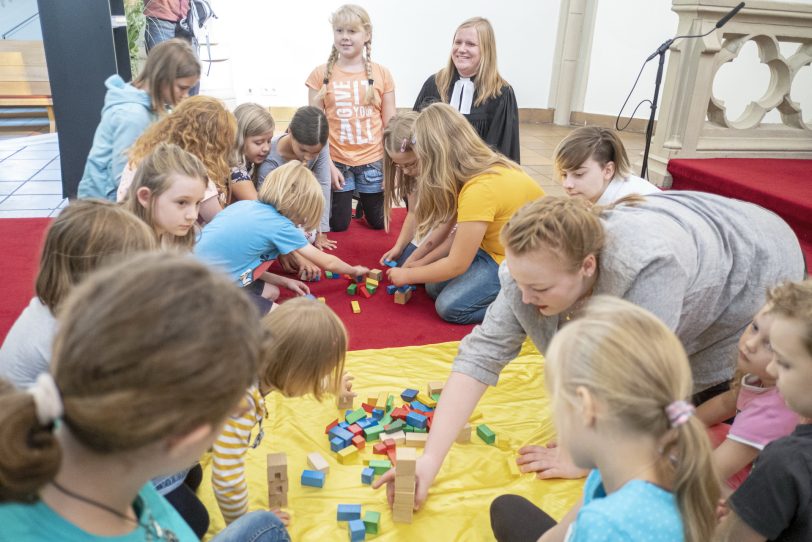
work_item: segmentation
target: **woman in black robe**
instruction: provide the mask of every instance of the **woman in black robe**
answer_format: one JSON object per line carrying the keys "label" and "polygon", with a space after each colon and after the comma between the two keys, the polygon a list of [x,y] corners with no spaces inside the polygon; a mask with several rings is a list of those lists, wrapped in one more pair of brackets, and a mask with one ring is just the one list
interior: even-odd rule
{"label": "woman in black robe", "polygon": [[434,102],[447,102],[465,116],[483,140],[493,148],[518,163],[520,158],[518,107],[512,87],[500,76],[497,69],[495,39],[491,24],[487,19],[476,17],[462,23],[455,33],[450,59],[446,67],[426,80],[415,102],[414,111],[420,111]]}

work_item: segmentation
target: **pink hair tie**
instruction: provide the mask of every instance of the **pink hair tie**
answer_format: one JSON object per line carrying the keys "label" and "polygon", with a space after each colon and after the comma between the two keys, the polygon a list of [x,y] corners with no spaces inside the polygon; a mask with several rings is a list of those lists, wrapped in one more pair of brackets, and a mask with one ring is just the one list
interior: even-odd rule
{"label": "pink hair tie", "polygon": [[687,422],[695,413],[695,408],[691,403],[681,400],[673,402],[666,407],[665,411],[672,428],[676,428],[681,426]]}

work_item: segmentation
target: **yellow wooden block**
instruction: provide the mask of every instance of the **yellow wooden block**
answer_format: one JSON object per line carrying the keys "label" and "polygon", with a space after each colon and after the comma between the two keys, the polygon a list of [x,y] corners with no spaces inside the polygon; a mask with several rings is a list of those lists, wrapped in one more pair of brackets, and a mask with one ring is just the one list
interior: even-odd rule
{"label": "yellow wooden block", "polygon": [[319,297],[317,298],[319,302],[327,304],[326,303],[326,298],[324,297]]}
{"label": "yellow wooden block", "polygon": [[353,300],[351,303],[353,313],[358,314],[362,311],[359,304],[358,301]]}
{"label": "yellow wooden block", "polygon": [[337,460],[342,464],[347,464],[355,460],[358,456],[358,449],[353,445],[351,445],[337,452]]}
{"label": "yellow wooden block", "polygon": [[429,396],[421,392],[419,392],[416,397],[416,400],[428,407],[432,408],[436,407],[436,401]]}
{"label": "yellow wooden block", "polygon": [[378,396],[369,395],[366,401],[366,404],[373,406],[377,406]]}
{"label": "yellow wooden block", "polygon": [[379,281],[369,277],[367,278],[366,279],[366,284],[371,286],[376,287],[379,285]]}
{"label": "yellow wooden block", "polygon": [[377,401],[376,405],[381,405],[382,408],[385,408],[389,395],[389,393],[387,392],[382,392],[378,394]]}

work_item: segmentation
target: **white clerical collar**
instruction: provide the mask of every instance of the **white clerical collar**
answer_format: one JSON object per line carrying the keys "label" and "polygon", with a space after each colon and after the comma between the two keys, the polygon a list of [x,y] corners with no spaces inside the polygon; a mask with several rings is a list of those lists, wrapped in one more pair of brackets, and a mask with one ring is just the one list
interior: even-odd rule
{"label": "white clerical collar", "polygon": [[450,101],[450,105],[463,114],[470,114],[472,104],[475,91],[475,86],[471,78],[460,77],[455,83]]}

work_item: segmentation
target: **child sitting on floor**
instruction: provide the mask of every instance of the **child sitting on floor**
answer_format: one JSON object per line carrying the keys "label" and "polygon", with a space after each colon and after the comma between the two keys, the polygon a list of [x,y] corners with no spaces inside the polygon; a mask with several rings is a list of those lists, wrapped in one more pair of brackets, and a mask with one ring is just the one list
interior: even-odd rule
{"label": "child sitting on floor", "polygon": [[205,168],[198,158],[173,144],[161,143],[141,161],[129,190],[124,206],[150,226],[161,245],[166,248],[180,248],[189,250],[193,247],[197,233],[195,227],[198,217],[199,208],[204,196],[207,184],[207,174]]}
{"label": "child sitting on floor", "polygon": [[154,236],[148,227],[125,209],[105,200],[88,199],[74,201],[60,213],[48,229],[43,247],[35,286],[36,294],[14,323],[0,349],[0,376],[22,389],[31,387],[40,373],[47,372],[51,359],[52,342],[56,329],[55,315],[70,292],[86,275],[97,268],[121,259],[134,252],[152,250],[157,247]]}
{"label": "child sitting on floor", "polygon": [[259,167],[269,154],[275,126],[275,122],[269,111],[256,103],[245,103],[238,106],[234,111],[234,115],[237,121],[237,136],[235,152],[238,156],[239,165],[232,167],[230,183],[233,200],[257,199],[257,191],[259,175]]}
{"label": "child sitting on floor", "polygon": [[720,525],[717,540],[726,542],[805,541],[812,540],[812,422],[812,313],[812,279],[799,283],[786,283],[771,290],[767,301],[774,319],[770,331],[770,342],[775,355],[767,369],[788,406],[802,418],[793,433],[768,444],[760,453],[749,476],[728,500],[729,512]]}
{"label": "child sitting on floor", "polygon": [[607,205],[631,194],[646,195],[659,192],[659,188],[642,178],[632,175],[630,164],[623,142],[615,131],[595,126],[584,126],[574,130],[560,142],[554,152],[555,173],[568,195],[582,197],[594,203]]}
{"label": "child sitting on floor", "polygon": [[491,504],[491,522],[497,541],[554,540],[588,541],[655,540],[666,542],[708,542],[715,526],[715,507],[719,491],[713,467],[708,437],[701,422],[693,416],[691,371],[685,351],[676,335],[651,313],[627,301],[607,296],[598,296],[588,302],[582,316],[562,327],[552,340],[546,356],[545,379],[552,398],[553,417],[561,447],[569,452],[578,467],[592,469],[585,483],[583,497],[557,525],[553,519],[521,496],[507,495],[498,498]]}
{"label": "child sitting on floor", "polygon": [[[256,448],[264,438],[263,420],[269,416],[263,399],[274,390],[286,397],[295,397],[313,393],[318,400],[326,392],[340,391],[345,396],[352,397],[350,376],[343,373],[347,344],[347,335],[343,324],[333,311],[324,304],[310,299],[300,298],[285,302],[263,319],[263,326],[268,333],[257,379],[249,389],[244,401],[244,409],[240,415],[231,417],[213,446],[212,483],[217,501],[226,523],[236,520],[248,511],[248,488],[245,477],[245,455],[249,446]],[[279,510],[273,510],[286,524],[289,519],[288,514]],[[258,426],[257,435],[252,444],[250,437],[254,426]]]}
{"label": "child sitting on floor", "polygon": [[[745,469],[771,441],[791,434],[798,422],[798,416],[788,408],[775,383],[775,378],[766,370],[773,358],[769,335],[774,315],[770,312],[771,307],[768,303],[757,313],[740,338],[736,372],[731,389],[714,397],[697,408],[697,417],[710,427],[711,435],[722,441],[713,453],[713,459],[722,484],[722,493],[725,497],[738,487],[747,476],[749,469]],[[720,423],[734,416],[732,426]]]}
{"label": "child sitting on floor", "polygon": [[246,200],[234,203],[216,216],[203,230],[194,252],[203,260],[221,267],[250,294],[263,314],[268,313],[279,294],[279,286],[285,287],[300,295],[310,293],[306,285],[298,281],[263,271],[259,265],[295,250],[324,269],[341,274],[364,275],[369,271],[366,267],[349,265],[335,256],[326,254],[311,245],[298,225],[307,230],[318,226],[324,204],[320,186],[310,170],[298,160],[293,160],[269,173],[261,186],[257,200]]}

